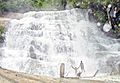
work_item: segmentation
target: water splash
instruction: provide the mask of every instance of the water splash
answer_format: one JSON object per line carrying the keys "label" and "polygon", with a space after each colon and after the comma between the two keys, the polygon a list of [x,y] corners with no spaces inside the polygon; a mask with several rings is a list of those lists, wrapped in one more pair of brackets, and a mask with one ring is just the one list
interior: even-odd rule
{"label": "water splash", "polygon": [[87,10],[73,9],[72,10],[58,11],[42,11],[38,12],[32,11],[24,14],[24,16],[22,19],[18,20],[15,19],[10,22],[8,29],[6,33],[6,37],[4,51],[3,56],[1,62],[1,66],[4,68],[10,69],[22,72],[28,72],[26,73],[45,75],[57,77],[59,76],[59,68],[61,63],[65,63],[66,69],[66,75],[71,76],[73,76],[74,72],[74,71],[71,67],[71,65],[77,66],[79,65],[81,60],[82,60],[85,66],[85,68],[86,72],[82,75],[88,75],[92,74],[99,68],[98,66],[98,62],[106,60],[106,58],[104,57],[113,56],[113,53],[117,55],[119,55],[120,54],[118,50],[119,48],[117,41],[117,40],[112,39],[107,37],[98,29],[96,24],[92,22],[91,23],[88,19]]}

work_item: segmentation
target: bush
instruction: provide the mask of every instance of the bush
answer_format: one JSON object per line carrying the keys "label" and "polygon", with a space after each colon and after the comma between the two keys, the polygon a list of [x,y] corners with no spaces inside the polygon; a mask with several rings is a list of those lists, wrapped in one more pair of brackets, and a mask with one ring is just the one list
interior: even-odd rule
{"label": "bush", "polygon": [[44,4],[45,0],[32,0],[32,6],[34,7],[41,8]]}
{"label": "bush", "polygon": [[51,9],[51,10],[55,9],[59,9],[59,8],[61,5],[61,0],[32,0],[31,2],[33,3],[31,3],[34,8],[42,9],[47,10]]}
{"label": "bush", "polygon": [[29,0],[7,0],[9,1],[5,2],[6,4],[6,8],[8,11],[9,12],[25,12],[30,10],[31,8],[32,10],[31,2],[33,1]]}
{"label": "bush", "polygon": [[5,3],[1,1],[0,2],[0,15],[4,12],[5,8]]}
{"label": "bush", "polygon": [[1,26],[0,27],[0,35],[4,33],[4,31],[5,27]]}
{"label": "bush", "polygon": [[4,33],[5,29],[5,27],[1,26],[0,27],[0,43],[3,43],[5,38],[1,35]]}

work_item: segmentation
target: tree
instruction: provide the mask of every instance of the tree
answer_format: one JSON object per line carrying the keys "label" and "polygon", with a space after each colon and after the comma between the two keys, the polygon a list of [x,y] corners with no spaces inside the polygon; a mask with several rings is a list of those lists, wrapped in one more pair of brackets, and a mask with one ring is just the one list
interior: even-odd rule
{"label": "tree", "polygon": [[34,7],[41,8],[43,5],[45,1],[46,0],[32,0],[32,4]]}
{"label": "tree", "polygon": [[5,9],[5,2],[1,1],[0,2],[0,15],[2,15]]}

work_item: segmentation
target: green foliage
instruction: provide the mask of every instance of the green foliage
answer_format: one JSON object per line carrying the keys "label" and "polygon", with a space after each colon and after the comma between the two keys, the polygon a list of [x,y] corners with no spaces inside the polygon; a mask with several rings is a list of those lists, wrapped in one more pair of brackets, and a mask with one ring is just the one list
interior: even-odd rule
{"label": "green foliage", "polygon": [[6,9],[11,12],[16,12],[23,11],[27,11],[31,9],[32,8],[31,3],[33,1],[29,0],[8,0],[6,3],[5,1],[6,5]]}
{"label": "green foliage", "polygon": [[61,0],[31,0],[32,3],[31,3],[33,7],[40,9],[42,9],[42,8],[47,10],[48,9],[58,9],[56,8],[60,7],[61,3],[60,4]]}
{"label": "green foliage", "polygon": [[33,3],[32,4],[34,7],[41,8],[43,5],[45,1],[46,0],[32,0]]}
{"label": "green foliage", "polygon": [[3,43],[4,41],[4,37],[1,35],[4,33],[5,29],[5,27],[1,26],[0,26],[0,43]]}
{"label": "green foliage", "polygon": [[105,5],[107,5],[111,3],[116,3],[118,1],[116,0],[68,0],[68,2],[73,4],[73,6],[75,2],[76,3],[80,2],[80,8],[87,8],[89,4],[89,3],[94,2],[95,3],[99,3]]}
{"label": "green foliage", "polygon": [[86,9],[88,7],[88,3],[90,2],[83,1],[80,5],[80,8]]}
{"label": "green foliage", "polygon": [[0,35],[4,33],[4,31],[5,27],[1,26],[0,27]]}
{"label": "green foliage", "polygon": [[[61,1],[63,0],[0,0],[0,10],[4,11],[5,7],[6,9],[12,11],[10,10],[15,11],[19,11],[22,7],[22,9],[26,10],[26,8],[30,9],[33,8],[33,9],[36,8],[41,9],[41,8],[45,9],[49,9],[49,8],[53,9],[57,9],[57,8],[61,7]],[[106,5],[110,3],[114,3],[118,0],[65,0],[67,1],[67,5],[71,7],[72,8],[76,5],[74,4],[80,3],[80,8],[84,8],[83,9],[88,7],[88,6],[90,2],[99,3]],[[29,6],[30,8],[28,8]]]}
{"label": "green foliage", "polygon": [[1,1],[0,2],[0,11],[3,12],[5,8],[5,2]]}
{"label": "green foliage", "polygon": [[[40,8],[51,8],[49,7],[53,8],[60,7],[61,3],[62,0],[0,0],[0,10],[3,11],[4,11],[5,8],[10,9],[16,11],[18,11],[21,7],[25,7],[26,9],[26,6],[30,6],[27,4],[30,4],[34,7],[39,9]],[[90,2],[100,3],[106,5],[108,5],[110,3],[114,3],[118,0],[67,0],[68,5],[74,7],[75,3],[80,3],[80,8],[87,8]]]}
{"label": "green foliage", "polygon": [[107,15],[102,12],[98,11],[96,11],[94,12],[96,17],[97,17],[97,21],[102,22],[100,23],[104,23],[108,20]]}

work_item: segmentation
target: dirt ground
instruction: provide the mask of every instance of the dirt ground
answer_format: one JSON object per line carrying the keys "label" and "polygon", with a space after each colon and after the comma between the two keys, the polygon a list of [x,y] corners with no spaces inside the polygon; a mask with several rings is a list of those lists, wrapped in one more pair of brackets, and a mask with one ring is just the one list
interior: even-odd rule
{"label": "dirt ground", "polygon": [[70,79],[62,78],[53,78],[45,76],[31,75],[23,73],[13,71],[4,69],[2,68],[0,68],[0,83],[106,83],[102,81],[87,80],[77,79],[71,79],[69,78]]}

